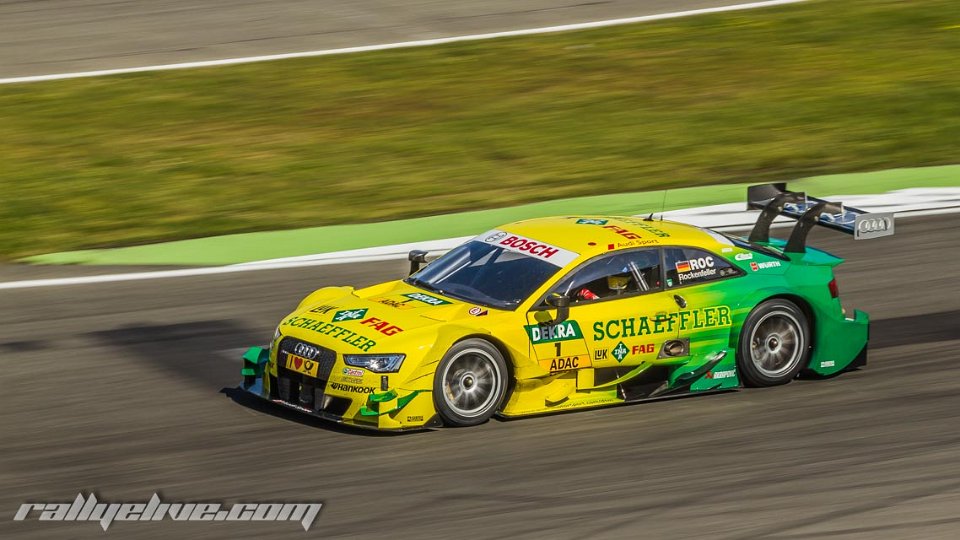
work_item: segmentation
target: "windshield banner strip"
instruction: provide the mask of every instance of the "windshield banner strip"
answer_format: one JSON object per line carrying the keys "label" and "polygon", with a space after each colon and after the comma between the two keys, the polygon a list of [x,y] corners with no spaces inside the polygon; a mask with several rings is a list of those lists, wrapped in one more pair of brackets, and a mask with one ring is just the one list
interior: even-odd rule
{"label": "windshield banner strip", "polygon": [[579,254],[529,238],[495,229],[475,237],[477,241],[503,248],[510,251],[526,255],[549,263],[561,268],[566,266],[578,258]]}

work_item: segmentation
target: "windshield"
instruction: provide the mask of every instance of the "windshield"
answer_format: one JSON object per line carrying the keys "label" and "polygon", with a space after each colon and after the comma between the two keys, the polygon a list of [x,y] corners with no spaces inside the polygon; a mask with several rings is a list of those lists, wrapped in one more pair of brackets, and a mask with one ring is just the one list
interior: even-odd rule
{"label": "windshield", "polygon": [[559,270],[558,266],[531,256],[479,241],[471,241],[454,249],[411,276],[404,282],[429,290],[474,303],[496,308],[511,309],[517,306]]}

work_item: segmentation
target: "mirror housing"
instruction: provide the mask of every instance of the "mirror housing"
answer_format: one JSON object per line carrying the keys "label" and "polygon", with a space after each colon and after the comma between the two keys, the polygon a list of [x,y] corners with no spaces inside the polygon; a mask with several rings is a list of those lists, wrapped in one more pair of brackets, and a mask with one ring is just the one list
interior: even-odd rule
{"label": "mirror housing", "polygon": [[410,262],[410,269],[409,274],[411,275],[415,273],[420,269],[420,265],[426,262],[426,257],[428,252],[424,250],[411,250],[408,254],[408,259]]}
{"label": "mirror housing", "polygon": [[557,311],[556,317],[551,320],[549,324],[558,324],[568,319],[569,315],[570,297],[559,293],[553,293],[548,295],[545,300],[548,305],[556,309]]}

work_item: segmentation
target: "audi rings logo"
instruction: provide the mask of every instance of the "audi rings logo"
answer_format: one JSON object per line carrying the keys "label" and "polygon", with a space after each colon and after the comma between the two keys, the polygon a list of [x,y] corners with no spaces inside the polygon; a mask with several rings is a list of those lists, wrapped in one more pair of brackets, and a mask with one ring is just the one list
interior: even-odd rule
{"label": "audi rings logo", "polygon": [[488,243],[493,243],[505,237],[507,233],[502,231],[498,231],[486,237],[484,241]]}
{"label": "audi rings logo", "polygon": [[302,343],[297,343],[294,348],[294,354],[303,358],[311,360],[316,358],[319,354],[320,350],[316,347]]}
{"label": "audi rings logo", "polygon": [[870,219],[865,219],[859,222],[857,226],[858,231],[862,233],[879,232],[888,230],[890,223],[888,219],[880,218],[868,218]]}
{"label": "audi rings logo", "polygon": [[855,224],[856,238],[861,239],[891,235],[894,231],[894,220],[892,214],[870,214],[858,216]]}

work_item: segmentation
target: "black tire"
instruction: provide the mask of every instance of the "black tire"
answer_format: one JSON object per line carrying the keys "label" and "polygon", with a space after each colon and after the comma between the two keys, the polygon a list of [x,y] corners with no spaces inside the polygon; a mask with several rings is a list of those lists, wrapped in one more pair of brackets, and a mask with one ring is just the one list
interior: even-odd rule
{"label": "black tire", "polygon": [[737,354],[737,365],[742,380],[749,386],[763,387],[781,385],[790,382],[806,366],[809,357],[811,340],[809,326],[806,316],[794,303],[784,299],[772,299],[761,303],[749,314],[742,327]]}
{"label": "black tire", "polygon": [[500,351],[490,343],[482,339],[468,339],[457,343],[449,349],[439,364],[434,379],[433,392],[435,407],[446,426],[472,426],[486,422],[500,407],[506,394],[508,375],[507,365]]}

